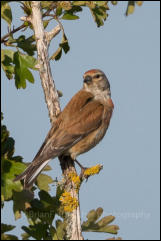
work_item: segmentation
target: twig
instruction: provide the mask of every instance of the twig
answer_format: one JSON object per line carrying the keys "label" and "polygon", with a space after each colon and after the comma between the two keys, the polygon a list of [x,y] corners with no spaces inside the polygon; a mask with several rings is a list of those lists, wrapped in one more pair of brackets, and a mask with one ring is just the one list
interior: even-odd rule
{"label": "twig", "polygon": [[57,25],[57,26],[50,31],[51,32],[46,32],[46,37],[49,45],[51,41],[61,30],[61,29],[60,25]]}
{"label": "twig", "polygon": [[[23,24],[18,27],[14,29],[14,27],[12,31],[9,31],[9,33],[5,35],[1,38],[1,43],[3,43],[7,41],[6,38],[7,38],[12,34],[26,27],[26,26],[27,25]],[[52,9],[50,9],[46,11],[43,15],[43,17],[49,16],[48,15]]]}
{"label": "twig", "polygon": [[2,43],[6,42],[6,38],[7,38],[12,34],[24,28],[25,27],[27,26],[24,24],[23,24],[20,26],[15,29],[14,29],[7,34],[2,37],[1,39],[1,43]]}

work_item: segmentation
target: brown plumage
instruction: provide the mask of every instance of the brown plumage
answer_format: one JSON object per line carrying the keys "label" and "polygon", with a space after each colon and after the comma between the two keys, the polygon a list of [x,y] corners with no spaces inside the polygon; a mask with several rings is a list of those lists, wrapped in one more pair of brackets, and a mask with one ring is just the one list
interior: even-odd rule
{"label": "brown plumage", "polygon": [[74,159],[82,153],[86,152],[95,146],[104,136],[109,125],[112,113],[114,107],[111,98],[110,85],[105,75],[102,71],[94,69],[94,70],[87,71],[84,75],[84,84],[82,89],[75,95],[73,97],[58,117],[56,122],[49,132],[45,140],[37,154],[29,166],[22,174],[15,178],[14,182],[15,181],[24,179],[24,188],[30,188],[38,175],[41,171],[48,163],[52,159],[63,154],[64,155],[70,155]]}

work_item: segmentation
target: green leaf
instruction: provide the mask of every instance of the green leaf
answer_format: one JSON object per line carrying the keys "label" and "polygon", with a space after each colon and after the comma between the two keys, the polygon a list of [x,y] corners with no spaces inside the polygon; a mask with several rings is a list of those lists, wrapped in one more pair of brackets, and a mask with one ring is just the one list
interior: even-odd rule
{"label": "green leaf", "polygon": [[37,199],[33,199],[31,202],[32,209],[38,211],[36,210],[41,211],[42,210],[43,211],[44,210],[44,206],[42,202],[41,201]]}
{"label": "green leaf", "polygon": [[13,180],[15,177],[15,175],[18,175],[24,171],[26,167],[25,164],[17,162],[11,160],[7,160],[3,158],[2,159],[2,187],[1,189],[3,197],[4,195],[4,200],[9,200],[12,198],[13,192],[14,191],[18,191],[16,192],[22,191],[23,188],[20,182],[21,181],[15,182],[13,182]]}
{"label": "green leaf", "polygon": [[16,38],[17,47],[21,48],[22,49],[27,53],[29,54],[27,55],[33,56],[35,51],[36,51],[36,44],[34,44],[32,43],[36,41],[35,40],[34,36],[30,36],[29,38],[26,38],[26,36],[22,35],[17,39]]}
{"label": "green leaf", "polygon": [[[17,88],[26,88],[26,80],[27,80],[32,83],[34,83],[34,79],[32,74],[29,70],[28,68],[30,68],[36,70],[35,66],[37,62],[35,58],[31,56],[23,54],[18,51],[16,52],[9,50],[2,50],[1,55],[2,53],[2,67],[6,74],[6,75],[8,78],[9,79],[13,78],[13,73],[15,76],[15,84]],[[24,48],[25,47],[21,45],[21,47],[22,47]],[[28,50],[31,51],[31,50],[32,49]]]}
{"label": "green leaf", "polygon": [[95,1],[95,2],[97,5],[98,6],[107,6],[107,1]]}
{"label": "green leaf", "polygon": [[[57,232],[55,228],[56,227],[51,226],[50,229],[50,233],[53,241],[54,240],[58,240]],[[59,240],[60,240],[60,239],[59,238]]]}
{"label": "green leaf", "polygon": [[47,27],[50,21],[48,20],[43,20],[43,23],[44,29]]}
{"label": "green leaf", "polygon": [[142,6],[143,2],[144,1],[136,1],[136,3],[138,6]]}
{"label": "green leaf", "polygon": [[11,9],[8,3],[10,1],[2,1],[1,4],[1,15],[2,17],[8,24],[10,26],[12,22],[12,14]]}
{"label": "green leaf", "polygon": [[25,212],[27,208],[28,209],[31,205],[30,206],[30,202],[33,198],[33,193],[29,192],[31,191],[25,190],[20,191],[22,192],[18,192],[14,191],[13,194],[13,200],[14,204],[13,205],[13,209],[15,217],[16,220],[21,217],[21,211]]}
{"label": "green leaf", "polygon": [[30,235],[26,233],[22,233],[24,234],[21,234],[22,240],[29,240]]}
{"label": "green leaf", "polygon": [[1,121],[4,119],[3,114],[1,111]]}
{"label": "green leaf", "polygon": [[2,223],[1,224],[1,233],[3,233],[13,230],[16,226],[6,224]]}
{"label": "green leaf", "polygon": [[14,51],[6,49],[2,49],[1,52],[1,61],[2,67],[8,79],[12,79],[13,78],[14,70],[13,61]]}
{"label": "green leaf", "polygon": [[61,8],[58,4],[58,7],[56,9],[56,15],[59,16],[62,14],[62,6]]}
{"label": "green leaf", "polygon": [[67,37],[66,36],[64,32],[63,35],[61,43],[59,44],[62,49],[64,50],[65,54],[70,50],[70,49]]}
{"label": "green leaf", "polygon": [[76,6],[85,6],[86,5],[86,1],[73,1],[73,3],[72,4]]}
{"label": "green leaf", "polygon": [[96,232],[102,232],[106,233],[117,234],[118,233],[119,227],[116,225],[110,225],[103,227],[97,230]]}
{"label": "green leaf", "polygon": [[36,239],[37,240],[48,240],[46,239],[47,237],[48,224],[42,223],[37,223],[39,224],[30,225],[29,227],[23,226],[22,227],[23,230],[32,237]]}
{"label": "green leaf", "polygon": [[53,209],[49,209],[48,207],[48,210],[46,209],[42,206],[42,208],[41,209],[36,207],[31,206],[33,207],[30,208],[25,211],[26,215],[30,221],[30,224],[36,223],[39,219],[39,223],[41,221],[42,223],[46,223],[51,225],[54,219],[55,215],[55,210]]}
{"label": "green leaf", "polygon": [[90,8],[90,10],[94,19],[97,24],[98,27],[102,26],[103,24],[104,26],[104,21],[105,21],[108,15],[106,12],[108,9],[108,5],[107,7],[99,6],[101,7]]}
{"label": "green leaf", "polygon": [[[1,151],[2,151],[2,156],[3,154],[4,158],[11,158],[14,152],[14,139],[10,137],[8,137],[4,143],[3,143]],[[4,138],[3,134],[4,130],[5,127],[2,127],[2,138]]]}
{"label": "green leaf", "polygon": [[99,227],[103,227],[109,224],[114,221],[115,217],[111,215],[107,216],[103,218],[99,221],[98,220],[97,224]]}
{"label": "green leaf", "polygon": [[31,3],[31,1],[23,1],[21,7],[23,10],[27,15],[28,16],[30,16],[32,12]]}
{"label": "green leaf", "polygon": [[50,189],[49,184],[53,183],[54,182],[52,178],[49,176],[45,174],[40,174],[37,179],[37,183],[36,181],[38,187],[39,187],[40,190],[49,191]]}
{"label": "green leaf", "polygon": [[33,57],[26,55],[21,54],[18,50],[16,53],[15,51],[13,63],[15,64],[15,84],[17,88],[17,89],[22,88],[26,88],[26,80],[27,80],[32,83],[34,83],[34,79],[32,74],[29,70],[28,68],[30,68],[34,69],[34,68],[36,61]]}
{"label": "green leaf", "polygon": [[23,62],[27,67],[28,68],[30,68],[34,70],[37,70],[37,68],[35,68],[36,63],[37,65],[37,60],[33,57],[28,55],[20,54],[21,57]]}
{"label": "green leaf", "polygon": [[14,139],[10,137],[9,138],[9,133],[5,125],[2,125],[1,128],[1,155],[3,159],[13,158],[12,157],[12,156],[14,152]]}
{"label": "green leaf", "polygon": [[67,20],[74,20],[79,19],[79,16],[74,15],[69,13],[65,13],[62,17],[62,19]]}
{"label": "green leaf", "polygon": [[[14,152],[14,143],[15,143],[14,139],[9,136],[9,132],[4,124],[1,127],[1,195],[2,205],[4,201],[12,200],[14,191],[20,192],[23,188],[20,182],[21,181],[13,182],[13,181],[16,175],[18,175],[23,172],[26,167],[26,166],[22,161],[22,157],[18,156],[13,156]],[[5,237],[6,239],[7,237],[10,241],[11,236]],[[18,206],[19,204],[19,199],[18,201]],[[16,237],[12,237],[15,238],[16,240]]]}
{"label": "green leaf", "polygon": [[52,7],[53,3],[53,1],[41,1],[41,5],[42,9],[50,9]]}
{"label": "green leaf", "polygon": [[90,9],[94,9],[96,6],[96,2],[94,1],[86,1],[86,7],[87,5]]}
{"label": "green leaf", "polygon": [[62,220],[57,220],[56,223],[56,232],[54,236],[53,237],[54,240],[65,240],[66,229],[66,225],[65,222],[60,221]]}
{"label": "green leaf", "polygon": [[67,11],[66,11],[63,13],[68,13],[73,15],[75,13],[82,11],[82,7],[81,6],[77,6],[73,5],[71,9]]}
{"label": "green leaf", "polygon": [[40,222],[45,223],[52,224],[54,218],[59,204],[58,203],[56,200],[56,197],[52,197],[46,192],[41,190],[38,195],[39,195],[40,199],[33,199],[30,203],[31,207],[26,210],[26,214],[28,218],[31,222],[31,224],[37,222],[37,220],[42,221]]}
{"label": "green leaf", "polygon": [[[70,46],[69,45],[68,40],[63,30],[63,35],[60,45],[59,43],[59,48],[57,50],[50,58],[51,59],[55,60],[53,59],[57,60],[56,61],[60,59],[62,54],[62,48],[63,50],[65,53],[65,54],[70,50]],[[60,94],[62,97],[61,93]]]}
{"label": "green leaf", "polygon": [[46,205],[47,202],[47,206],[51,205],[53,202],[53,200],[49,193],[43,190],[41,190],[38,195],[39,195],[41,202]]}
{"label": "green leaf", "polygon": [[119,228],[117,225],[109,225],[115,218],[115,217],[111,215],[104,217],[100,220],[97,222],[95,222],[99,219],[103,212],[103,209],[101,208],[96,209],[98,210],[92,210],[88,213],[87,217],[87,221],[83,222],[82,227],[82,231],[87,232],[101,232],[108,233],[117,234],[117,232]]}
{"label": "green leaf", "polygon": [[60,1],[58,2],[60,7],[61,7],[65,10],[69,10],[73,7],[72,6],[70,1]]}
{"label": "green leaf", "polygon": [[54,60],[54,58],[56,62],[58,60],[61,58],[62,53],[62,49],[60,46],[56,51],[50,58],[50,59]]}
{"label": "green leaf", "polygon": [[117,5],[118,1],[112,1],[110,2],[114,5]]}
{"label": "green leaf", "polygon": [[135,9],[135,1],[128,1],[128,5],[126,11],[126,16],[128,16],[128,15],[133,13]]}
{"label": "green leaf", "polygon": [[91,210],[88,214],[87,217],[89,221],[93,223],[102,215],[103,211],[103,209],[102,208],[98,208],[95,212],[95,210]]}
{"label": "green leaf", "polygon": [[18,240],[18,237],[14,235],[6,234],[2,234],[1,236],[1,240]]}
{"label": "green leaf", "polygon": [[48,165],[44,167],[43,170],[44,171],[48,171],[52,170],[51,166],[49,165]]}

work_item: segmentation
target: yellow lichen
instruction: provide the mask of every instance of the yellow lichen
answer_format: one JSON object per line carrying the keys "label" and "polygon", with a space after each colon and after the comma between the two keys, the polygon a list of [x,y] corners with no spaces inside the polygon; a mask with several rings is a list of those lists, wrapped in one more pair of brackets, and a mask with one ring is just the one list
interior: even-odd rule
{"label": "yellow lichen", "polygon": [[84,173],[84,176],[87,177],[91,176],[92,175],[98,174],[102,168],[102,165],[97,165],[90,168],[87,168]]}
{"label": "yellow lichen", "polygon": [[81,183],[80,178],[76,173],[72,172],[71,171],[68,175],[68,176],[70,179],[75,185],[76,190],[79,190],[80,184]]}
{"label": "yellow lichen", "polygon": [[64,211],[67,212],[71,212],[77,208],[78,206],[78,202],[77,198],[71,196],[70,192],[64,192],[61,196],[59,200],[60,200],[64,208]]}

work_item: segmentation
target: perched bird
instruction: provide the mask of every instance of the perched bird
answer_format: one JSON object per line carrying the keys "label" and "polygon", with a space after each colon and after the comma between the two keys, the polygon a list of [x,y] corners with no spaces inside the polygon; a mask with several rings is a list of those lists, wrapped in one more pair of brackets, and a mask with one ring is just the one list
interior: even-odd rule
{"label": "perched bird", "polygon": [[68,156],[70,155],[73,160],[76,160],[76,157],[81,154],[88,151],[99,143],[104,136],[109,125],[113,110],[114,106],[111,98],[110,85],[108,80],[104,73],[100,70],[96,69],[93,69],[86,72],[83,76],[84,80],[83,88],[78,92],[74,95],[62,112],[61,112],[53,126],[51,128],[45,140],[40,149],[31,163],[24,172],[15,178],[13,181],[24,180],[24,188],[27,189],[31,188],[35,180],[42,170],[48,163],[52,159],[63,154],[63,155]]}

